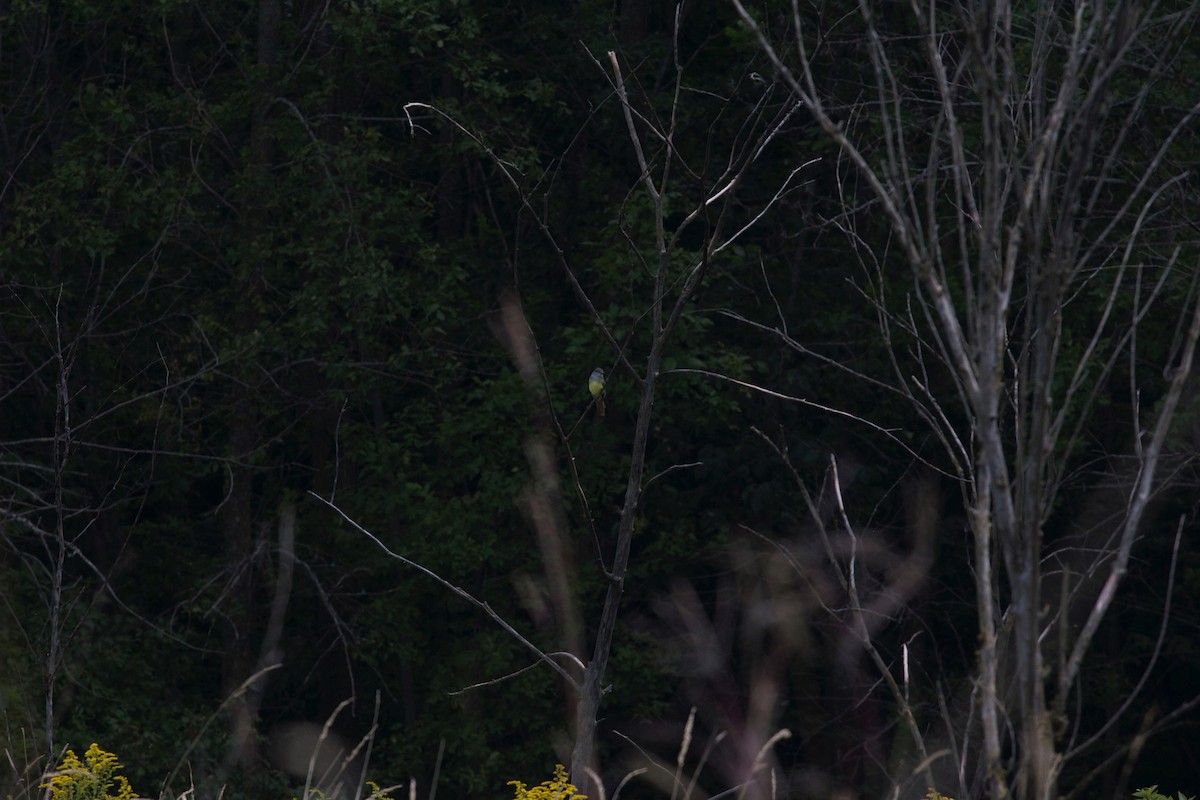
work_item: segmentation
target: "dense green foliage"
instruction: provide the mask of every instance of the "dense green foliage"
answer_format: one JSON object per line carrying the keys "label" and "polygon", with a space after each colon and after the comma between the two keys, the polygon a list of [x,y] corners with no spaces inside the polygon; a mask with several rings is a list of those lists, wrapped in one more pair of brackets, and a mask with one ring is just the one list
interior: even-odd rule
{"label": "dense green foliage", "polygon": [[[13,760],[54,764],[64,747],[99,741],[124,757],[130,782],[148,793],[226,777],[232,797],[284,796],[258,749],[229,775],[231,698],[259,667],[281,566],[276,529],[285,503],[298,505],[294,579],[278,654],[255,713],[257,736],[290,719],[323,722],[346,697],[354,701],[336,725],[352,741],[368,732],[380,697],[370,774],[386,786],[416,777],[423,795],[440,761],[439,792],[462,797],[497,797],[513,775],[542,775],[569,751],[570,707],[561,679],[545,669],[483,613],[425,576],[393,560],[309,493],[328,498],[392,549],[483,600],[545,651],[563,650],[550,572],[527,507],[532,404],[552,408],[569,539],[564,557],[586,628],[603,598],[605,559],[623,498],[639,387],[571,283],[573,274],[636,370],[646,363],[654,223],[603,53],[616,48],[648,125],[674,121],[679,168],[665,200],[669,230],[701,199],[755,116],[783,118],[789,100],[731,7],[709,0],[688,5],[678,40],[685,91],[675,94],[672,12],[654,5],[641,20],[614,18],[611,3],[368,0],[336,3],[65,2],[11,2],[0,16],[0,543],[0,712]],[[840,628],[797,587],[826,583],[798,490],[772,441],[815,494],[835,453],[848,486],[847,510],[893,552],[906,552],[906,479],[941,457],[922,421],[882,385],[891,368],[865,288],[886,293],[903,320],[911,285],[889,248],[889,231],[810,119],[795,113],[740,184],[726,218],[703,219],[669,254],[673,292],[719,223],[728,233],[757,218],[791,169],[820,158],[736,245],[718,254],[669,345],[654,412],[642,500],[599,743],[606,777],[622,775],[635,756],[621,732],[670,762],[690,705],[700,705],[705,734],[733,726],[768,677],[779,690],[768,724],[793,730],[778,757],[799,788],[811,772],[873,788],[882,768],[854,744],[867,734],[901,741],[880,691],[861,704],[834,659]],[[1157,653],[1157,625],[1169,600],[1173,634],[1200,623],[1200,553],[1193,535],[1173,553],[1171,534],[1180,512],[1196,528],[1186,448],[1180,444],[1177,477],[1132,568],[1131,592],[1101,635],[1077,710],[1082,726],[1096,731],[1136,685],[1152,652],[1156,679],[1072,778],[1081,779],[1156,717],[1199,695],[1197,637],[1174,634]],[[968,543],[955,490],[944,487],[931,576],[880,637],[892,658],[911,642],[915,693],[929,709],[975,658]],[[1157,388],[1133,398],[1122,366],[1098,401],[1056,512],[1065,520],[1085,506],[1103,459],[1126,454],[1135,401],[1152,407]],[[825,38],[831,95],[852,104],[872,79],[840,3],[807,10]],[[505,292],[518,295],[544,367],[545,398],[530,397],[498,327]],[[1200,763],[1186,736],[1149,739],[1131,781],[1193,787]],[[1166,284],[1162,313],[1138,333],[1142,374],[1162,374],[1191,274]],[[1195,178],[1174,189],[1182,210],[1149,221],[1162,227],[1146,258],[1197,258],[1194,233],[1173,226],[1198,208]],[[1079,359],[1109,279],[1099,269],[1065,337]],[[585,383],[594,365],[610,369],[607,417],[596,418]],[[1156,138],[1153,114],[1126,145],[1134,163]],[[1194,62],[1167,89],[1195,102]],[[896,351],[911,356],[919,331],[894,327]],[[791,549],[812,574],[796,575],[769,541]],[[929,392],[947,398],[951,385],[934,368]],[[789,20],[764,14],[783,38]],[[1171,158],[1196,156],[1194,140]],[[1119,763],[1101,776],[1117,786]]]}

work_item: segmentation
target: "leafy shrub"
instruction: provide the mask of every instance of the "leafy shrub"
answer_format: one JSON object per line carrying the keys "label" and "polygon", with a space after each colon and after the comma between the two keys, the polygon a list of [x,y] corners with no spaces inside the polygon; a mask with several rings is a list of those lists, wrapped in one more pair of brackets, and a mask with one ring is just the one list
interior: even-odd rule
{"label": "leafy shrub", "polygon": [[[1157,792],[1157,785],[1149,787],[1138,790],[1133,794],[1134,800],[1195,800],[1195,797],[1186,797],[1181,791],[1175,799]],[[939,793],[935,790],[930,788],[924,800],[951,800],[953,799]]]}
{"label": "leafy shrub", "polygon": [[[1174,799],[1157,791],[1157,785],[1140,789],[1134,793],[1133,797],[1137,800],[1172,800]],[[1195,800],[1195,797],[1188,798],[1181,792],[1179,792],[1176,800]]]}

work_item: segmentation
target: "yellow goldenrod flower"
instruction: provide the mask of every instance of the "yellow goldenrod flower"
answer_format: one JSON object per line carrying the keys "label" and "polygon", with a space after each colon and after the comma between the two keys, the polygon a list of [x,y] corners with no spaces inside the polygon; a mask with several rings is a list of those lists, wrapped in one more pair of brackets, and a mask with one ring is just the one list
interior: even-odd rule
{"label": "yellow goldenrod flower", "polygon": [[47,783],[41,787],[50,789],[50,800],[133,800],[136,796],[125,776],[116,773],[122,767],[115,754],[102,750],[97,743],[92,743],[85,754],[83,763],[69,748],[65,753],[62,762],[50,776]]}
{"label": "yellow goldenrod flower", "polygon": [[531,788],[519,781],[509,781],[508,785],[515,787],[515,800],[586,800],[586,796],[579,794],[577,788],[569,782],[565,767],[561,764],[557,764],[555,769],[553,778]]}

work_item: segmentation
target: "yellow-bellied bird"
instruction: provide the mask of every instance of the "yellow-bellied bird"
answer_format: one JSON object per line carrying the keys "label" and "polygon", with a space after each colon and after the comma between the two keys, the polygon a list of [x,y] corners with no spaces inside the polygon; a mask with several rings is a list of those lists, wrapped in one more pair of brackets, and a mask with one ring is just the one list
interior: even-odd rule
{"label": "yellow-bellied bird", "polygon": [[597,367],[592,372],[588,382],[588,387],[591,394],[596,400],[598,416],[603,417],[605,414],[605,374],[603,369]]}

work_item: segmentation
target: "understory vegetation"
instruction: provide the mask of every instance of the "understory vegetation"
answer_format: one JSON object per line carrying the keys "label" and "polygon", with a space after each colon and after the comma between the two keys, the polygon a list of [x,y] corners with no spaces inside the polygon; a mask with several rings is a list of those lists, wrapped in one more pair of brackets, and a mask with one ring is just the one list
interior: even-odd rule
{"label": "understory vegetation", "polygon": [[1200,16],[1196,2],[863,2],[366,0],[226,3],[14,0],[0,8],[0,741],[0,797],[81,800],[285,798],[573,798],[1159,799],[1158,786],[1196,792],[1200,743],[1200,412],[1195,353],[1200,331]]}

